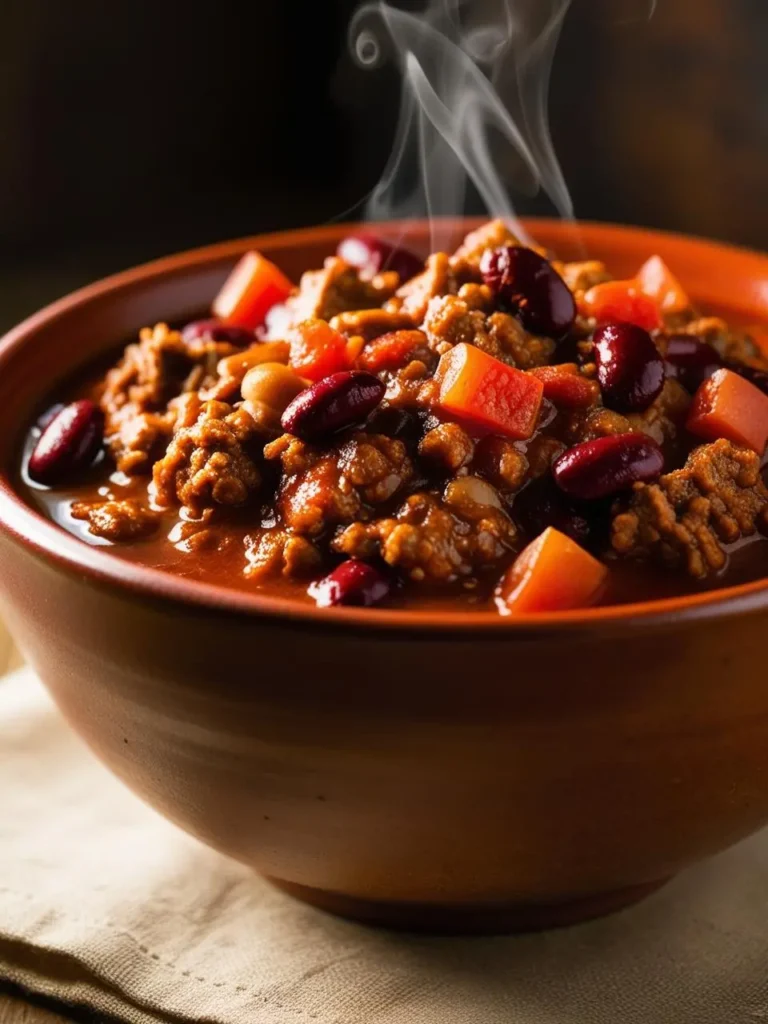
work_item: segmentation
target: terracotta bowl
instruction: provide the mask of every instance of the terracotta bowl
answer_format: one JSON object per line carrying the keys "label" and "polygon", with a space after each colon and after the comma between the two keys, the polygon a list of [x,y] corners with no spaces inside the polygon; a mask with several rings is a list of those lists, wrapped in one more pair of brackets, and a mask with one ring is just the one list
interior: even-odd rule
{"label": "terracotta bowl", "polygon": [[[128,563],[73,538],[26,506],[11,482],[21,437],[35,409],[65,375],[149,322],[193,316],[208,303],[238,255],[255,244],[294,276],[320,263],[347,229],[336,226],[234,242],[166,259],[96,284],[51,306],[11,332],[0,346],[0,610],[70,722],[111,769],[159,812],[211,845],[244,862],[301,898],[344,915],[389,924],[442,930],[535,927],[581,919],[630,903],[686,866],[730,845],[768,822],[768,688],[765,669],[768,581],[706,595],[513,622],[489,615],[317,609],[213,587]],[[722,245],[640,230],[585,223],[579,237],[587,252],[627,276],[652,252],[667,258],[696,300],[741,318],[768,319],[768,258]],[[569,226],[544,220],[528,225],[535,238],[567,257],[579,256],[579,238]],[[429,249],[429,231],[423,223],[408,226],[411,243]],[[441,224],[440,235],[458,237],[470,225],[457,221]]]}

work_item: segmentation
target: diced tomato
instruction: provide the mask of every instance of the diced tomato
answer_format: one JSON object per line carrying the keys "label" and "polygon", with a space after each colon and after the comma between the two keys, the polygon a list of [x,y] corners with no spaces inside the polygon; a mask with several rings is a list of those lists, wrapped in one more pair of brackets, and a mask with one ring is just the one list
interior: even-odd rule
{"label": "diced tomato", "polygon": [[636,277],[637,284],[642,293],[652,299],[663,314],[673,314],[682,312],[690,308],[690,300],[679,282],[674,276],[660,256],[656,255],[649,258],[640,269]]}
{"label": "diced tomato", "polygon": [[543,396],[543,384],[539,379],[530,374],[508,366],[472,345],[460,343],[442,356],[436,374],[440,384],[440,392],[437,404],[443,412],[470,426],[515,439],[526,439],[532,436],[536,426]]}
{"label": "diced tomato", "polygon": [[226,322],[253,329],[262,325],[269,310],[286,299],[293,289],[293,285],[278,267],[254,250],[245,254],[236,265],[220,290],[212,305],[213,313]]}
{"label": "diced tomato", "polygon": [[528,372],[543,382],[543,396],[561,408],[584,408],[594,404],[599,394],[599,387],[596,381],[590,380],[579,373],[575,363],[533,368]]}
{"label": "diced tomato", "polygon": [[550,526],[535,540],[526,547],[509,569],[499,588],[499,601],[505,611],[512,615],[573,609],[590,606],[598,598],[608,575],[608,568],[564,534]]}
{"label": "diced tomato", "polygon": [[768,397],[754,385],[738,374],[728,369],[719,369],[701,385],[694,395],[686,426],[691,433],[708,441],[725,438],[736,444],[748,447],[762,455],[768,441]]}
{"label": "diced tomato", "polygon": [[359,361],[360,367],[374,374],[384,370],[396,370],[406,365],[412,353],[418,348],[425,345],[425,336],[421,331],[411,330],[401,330],[387,333],[374,339],[367,344],[361,354]]}
{"label": "diced tomato", "polygon": [[330,375],[350,368],[347,350],[347,339],[322,319],[310,319],[298,325],[292,333],[289,362],[299,375],[311,381],[316,382]]}
{"label": "diced tomato", "polygon": [[633,323],[649,331],[653,330],[661,326],[661,318],[655,301],[643,293],[636,282],[631,280],[605,282],[594,286],[586,292],[581,302],[581,311],[583,315],[594,318],[600,323],[615,321]]}

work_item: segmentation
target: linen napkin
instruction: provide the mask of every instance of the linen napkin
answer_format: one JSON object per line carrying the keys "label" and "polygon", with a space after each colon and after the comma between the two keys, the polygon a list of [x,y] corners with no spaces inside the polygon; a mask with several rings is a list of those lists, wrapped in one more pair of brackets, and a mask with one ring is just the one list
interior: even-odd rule
{"label": "linen napkin", "polygon": [[103,769],[64,724],[32,672],[22,669],[0,684],[0,977],[67,1006],[75,1003],[130,1024],[200,1021],[216,1024],[628,1024],[734,1024],[768,1019],[768,832],[679,877],[636,908],[590,924],[535,935],[488,938],[413,937],[363,927],[332,918],[278,893],[253,873],[196,843],[140,803]]}

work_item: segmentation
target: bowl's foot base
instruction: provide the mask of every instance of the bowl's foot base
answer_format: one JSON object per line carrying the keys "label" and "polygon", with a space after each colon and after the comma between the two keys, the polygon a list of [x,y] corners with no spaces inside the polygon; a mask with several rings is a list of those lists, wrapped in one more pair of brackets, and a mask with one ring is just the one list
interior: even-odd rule
{"label": "bowl's foot base", "polygon": [[552,904],[475,904],[443,905],[400,902],[370,901],[277,879],[269,878],[272,883],[295,898],[335,915],[368,924],[394,929],[437,934],[497,934],[540,930],[571,925],[615,912],[642,900],[665,884],[668,879]]}

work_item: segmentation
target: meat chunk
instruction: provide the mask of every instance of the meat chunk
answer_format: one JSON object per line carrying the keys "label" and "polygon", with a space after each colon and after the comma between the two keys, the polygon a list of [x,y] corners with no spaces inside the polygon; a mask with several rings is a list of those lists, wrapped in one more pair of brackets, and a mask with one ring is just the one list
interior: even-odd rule
{"label": "meat chunk", "polygon": [[472,460],[475,448],[475,443],[462,427],[454,423],[442,423],[426,433],[419,444],[419,455],[443,470],[453,473],[465,466]]}
{"label": "meat chunk", "polygon": [[304,272],[299,288],[285,303],[280,318],[270,317],[266,340],[280,340],[290,328],[306,320],[314,318],[328,320],[346,311],[356,311],[378,307],[393,295],[398,285],[399,279],[396,272],[387,272],[377,275],[370,280],[362,280],[357,270],[338,257],[328,257],[321,270]]}
{"label": "meat chunk", "polygon": [[423,321],[429,301],[433,297],[453,293],[457,290],[455,277],[451,268],[447,254],[439,252],[429,256],[426,262],[426,269],[399,288],[396,294],[397,309],[409,315],[415,324],[419,324]]}
{"label": "meat chunk", "polygon": [[437,354],[442,354],[457,344],[462,343],[472,344],[505,363],[525,369],[548,364],[556,344],[550,339],[536,337],[528,334],[517,319],[509,314],[498,312],[487,315],[480,309],[471,309],[466,300],[456,296],[449,295],[432,299],[429,303],[423,326],[431,347]]}
{"label": "meat chunk", "polygon": [[217,378],[216,368],[219,360],[238,351],[230,343],[201,338],[186,342],[180,333],[161,323],[152,328],[145,328],[140,332],[139,341],[127,347],[121,361],[107,373],[100,403],[105,415],[105,435],[107,444],[120,470],[128,474],[149,472],[152,462],[162,453],[172,434],[174,418],[167,408],[169,401],[180,394],[196,392],[199,388],[211,385]]}
{"label": "meat chunk", "polygon": [[754,452],[736,446],[723,438],[713,443],[699,447],[690,455],[684,468],[662,476],[656,485],[637,484],[628,509],[615,515],[612,525],[612,546],[619,555],[640,558],[652,556],[673,565],[683,563],[691,576],[700,579],[723,570],[728,557],[722,546],[766,529],[768,525],[768,493],[760,475],[760,460]]}
{"label": "meat chunk", "polygon": [[396,331],[413,329],[415,325],[413,319],[408,313],[397,310],[377,309],[363,309],[341,313],[330,321],[332,327],[347,337],[357,336],[362,337],[366,342],[372,340],[384,334]]}
{"label": "meat chunk", "polygon": [[448,510],[434,495],[419,493],[409,497],[394,518],[381,519],[370,523],[356,522],[349,526],[333,541],[332,548],[351,557],[370,558],[377,555],[415,581],[448,582],[470,576],[480,568],[497,563],[512,549],[516,538],[515,526],[504,511],[486,506],[481,517],[469,522]]}
{"label": "meat chunk", "polygon": [[320,568],[322,560],[320,552],[314,544],[306,538],[281,529],[264,529],[246,538],[245,549],[247,564],[243,574],[252,579],[263,579],[280,575],[284,577],[298,577],[310,574]]}
{"label": "meat chunk", "polygon": [[378,505],[392,497],[413,476],[413,468],[403,442],[382,435],[359,433],[335,448],[325,449],[310,445],[290,435],[284,435],[265,447],[264,454],[268,460],[282,460],[283,478],[277,502],[277,508],[284,526],[293,533],[314,537],[334,526],[369,516],[369,507]]}
{"label": "meat chunk", "polygon": [[145,507],[133,499],[124,499],[93,503],[85,502],[74,502],[70,510],[71,514],[75,519],[88,522],[88,529],[91,534],[114,542],[133,541],[147,537],[156,531],[159,523],[159,514]]}
{"label": "meat chunk", "polygon": [[488,435],[478,443],[473,464],[473,468],[504,493],[513,493],[519,490],[527,479],[529,466],[528,458],[512,441],[498,436]]}
{"label": "meat chunk", "polygon": [[236,506],[244,504],[259,487],[262,478],[248,447],[257,435],[256,424],[243,408],[235,410],[227,403],[211,401],[203,403],[195,423],[180,427],[175,433],[164,457],[154,464],[153,483],[158,504],[170,506],[178,502],[193,516],[199,517],[205,509],[219,505]]}
{"label": "meat chunk", "polygon": [[598,284],[606,282],[612,279],[604,263],[596,260],[553,264],[561,275],[572,292],[578,297],[582,295],[591,288]]}
{"label": "meat chunk", "polygon": [[601,406],[591,409],[585,414],[578,412],[571,417],[567,433],[569,438],[575,441],[585,441],[608,435],[630,432],[643,432],[662,445],[675,440],[684,424],[691,401],[690,395],[675,379],[666,379],[661,392],[650,406],[642,412],[625,415]]}
{"label": "meat chunk", "polygon": [[521,245],[520,241],[512,232],[501,219],[495,219],[483,225],[479,228],[469,233],[450,259],[450,264],[459,279],[464,281],[480,279],[479,267],[482,256],[486,250],[500,247],[506,245]]}

